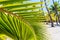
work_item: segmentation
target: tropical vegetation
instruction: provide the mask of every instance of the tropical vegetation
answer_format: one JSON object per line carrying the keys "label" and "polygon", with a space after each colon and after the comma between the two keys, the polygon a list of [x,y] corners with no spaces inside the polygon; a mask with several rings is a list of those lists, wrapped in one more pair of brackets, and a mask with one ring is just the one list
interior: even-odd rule
{"label": "tropical vegetation", "polygon": [[[39,6],[40,4],[43,4],[43,2],[31,2],[26,0],[2,0],[0,1],[0,34],[1,36],[0,36],[0,40],[7,40],[7,38],[3,38],[6,37],[6,36],[12,39],[8,39],[8,40],[47,40],[47,36],[46,36],[47,33],[46,33],[46,27],[41,22],[44,22],[45,21],[45,18],[44,15],[42,14],[43,11],[40,10],[40,8],[42,8],[42,6]],[[2,36],[2,35],[4,35]],[[5,36],[3,37],[3,36]]]}
{"label": "tropical vegetation", "polygon": [[[59,6],[60,2],[59,0],[55,1],[57,0],[50,0],[52,1],[48,0],[41,0],[38,2],[33,2],[29,0],[0,0],[0,36],[1,34],[0,39],[2,40],[6,40],[8,39],[3,37],[7,37],[12,38],[9,40],[48,40],[48,38],[46,34],[47,34],[47,30],[46,32],[47,26],[46,28],[45,24],[49,25],[47,24],[51,23],[51,27],[55,27],[55,25],[58,26],[60,26],[60,4]],[[55,23],[57,24],[54,24]]]}

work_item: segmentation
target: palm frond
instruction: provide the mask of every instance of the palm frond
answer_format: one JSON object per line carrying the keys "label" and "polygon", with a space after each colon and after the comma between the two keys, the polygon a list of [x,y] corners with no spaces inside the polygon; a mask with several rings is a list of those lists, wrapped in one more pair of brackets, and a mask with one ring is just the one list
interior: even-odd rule
{"label": "palm frond", "polygon": [[[24,23],[24,21],[22,21],[22,19],[18,19],[15,16],[12,16],[7,14],[7,15],[3,13],[0,13],[0,31],[1,31],[1,33],[8,35],[9,37],[12,37],[13,39],[16,39],[16,40],[39,40],[42,39],[42,38],[40,38],[41,37],[42,33],[45,33],[41,31],[39,32],[38,33],[40,33],[40,36],[37,34],[37,32],[39,29],[37,29],[37,28],[40,28],[40,26],[37,25],[38,26],[34,25],[34,22],[33,25],[30,26],[30,25],[26,24],[26,23]],[[37,27],[36,30],[35,27]],[[40,30],[43,29],[41,28]],[[38,36],[40,37],[38,38]],[[41,32],[41,33],[40,33]],[[44,37],[43,38],[44,38]],[[45,40],[45,39],[44,40]]]}
{"label": "palm frond", "polygon": [[[2,0],[3,1],[0,1],[1,6],[2,5],[0,8],[0,12],[1,10],[0,15],[0,33],[3,34],[4,34],[14,39],[15,40],[45,40],[46,39],[45,35],[46,37],[45,32],[47,31],[43,31],[47,29],[45,27],[40,25],[37,23],[34,22],[38,22],[46,20],[45,19],[43,15],[41,14],[42,12],[40,10],[35,12],[34,10],[36,9],[40,9],[42,7],[38,6],[40,7],[35,7],[36,5],[41,4],[41,2],[37,2],[25,4],[21,3],[22,2],[25,0]],[[27,11],[32,10],[29,12]],[[33,7],[28,7],[31,6]],[[24,7],[26,8],[23,8]],[[22,12],[21,13],[21,11],[22,11]],[[23,13],[23,11],[24,11],[24,12]],[[15,13],[14,14],[14,12],[15,12]]]}

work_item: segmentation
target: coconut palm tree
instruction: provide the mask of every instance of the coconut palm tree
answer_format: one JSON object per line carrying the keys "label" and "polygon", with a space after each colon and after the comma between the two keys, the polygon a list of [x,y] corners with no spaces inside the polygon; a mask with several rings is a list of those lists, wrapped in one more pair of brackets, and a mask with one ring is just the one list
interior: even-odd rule
{"label": "coconut palm tree", "polygon": [[[60,21],[59,19],[58,12],[57,8],[58,4],[57,2],[54,2],[54,0],[52,0],[54,7],[55,12],[57,17],[56,18],[56,22],[58,26],[58,22]],[[58,20],[57,18],[58,16]]]}
{"label": "coconut palm tree", "polygon": [[[43,15],[44,15],[44,11],[43,8],[41,8],[41,10],[43,11]],[[41,4],[41,7],[44,7],[43,6],[43,4]],[[40,0],[40,2],[43,2],[43,0]]]}
{"label": "coconut palm tree", "polygon": [[50,12],[47,6],[46,0],[44,0],[47,11],[50,18],[51,26],[51,27],[55,27],[54,26],[51,15],[50,16]]}

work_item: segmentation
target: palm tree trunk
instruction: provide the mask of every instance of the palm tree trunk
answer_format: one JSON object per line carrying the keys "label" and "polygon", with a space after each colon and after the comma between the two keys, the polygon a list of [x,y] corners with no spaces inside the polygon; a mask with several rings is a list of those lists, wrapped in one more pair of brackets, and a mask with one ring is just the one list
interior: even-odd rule
{"label": "palm tree trunk", "polygon": [[[40,0],[40,2],[43,2],[43,0]],[[41,7],[43,7],[43,4],[41,4]],[[43,8],[40,9],[43,11]],[[44,16],[44,11],[43,14]]]}
{"label": "palm tree trunk", "polygon": [[[60,22],[60,15],[59,17],[59,24]],[[58,5],[60,1],[58,0]],[[60,12],[59,11],[59,13],[60,13]]]}
{"label": "palm tree trunk", "polygon": [[50,18],[51,26],[51,27],[55,27],[54,26],[51,15],[50,16],[50,11],[48,9],[46,2],[46,0],[44,0],[47,11]]}
{"label": "palm tree trunk", "polygon": [[56,24],[58,25],[59,20],[60,22],[58,14],[57,7],[54,3],[54,0],[51,1],[53,1],[54,9],[55,7],[56,19]]}

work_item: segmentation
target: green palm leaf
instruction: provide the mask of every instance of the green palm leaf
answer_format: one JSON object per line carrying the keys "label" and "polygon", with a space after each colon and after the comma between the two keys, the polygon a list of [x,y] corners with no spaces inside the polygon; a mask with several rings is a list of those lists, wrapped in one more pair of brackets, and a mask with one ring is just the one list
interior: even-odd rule
{"label": "green palm leaf", "polygon": [[[41,29],[44,27],[41,27],[37,25],[36,26],[33,22],[33,25],[29,26],[31,25],[27,24],[23,21],[21,20],[23,19],[18,19],[14,16],[8,15],[7,13],[7,15],[3,13],[0,13],[0,32],[7,35],[12,38],[18,40],[40,40],[41,39],[42,40],[45,36],[44,37],[41,35],[46,35],[41,33],[46,33]],[[40,32],[37,31],[41,30],[40,31]],[[43,39],[45,40],[47,38]],[[45,29],[44,28],[44,30],[45,30]],[[38,33],[37,34],[37,32],[38,32]],[[40,39],[40,37],[41,37],[41,38]]]}
{"label": "green palm leaf", "polygon": [[[41,2],[34,2],[34,3],[23,4],[23,3],[20,3],[26,0],[2,0],[2,1],[0,1],[0,4],[3,5],[0,7],[0,10],[1,12],[0,12],[0,34],[4,34],[12,38],[12,39],[14,39],[14,40],[46,40],[46,35],[45,34],[46,34],[46,28],[44,26],[42,26],[43,24],[40,25],[38,22],[40,22],[41,20],[44,21],[45,19],[44,16],[41,14],[42,12],[39,10],[39,11],[37,11],[36,12],[34,11],[35,9],[40,9],[41,7],[39,6],[39,7],[33,7],[35,6],[42,3]],[[27,11],[31,10],[30,12]],[[32,7],[29,7],[29,6],[32,6]],[[23,7],[25,7],[24,9]],[[16,12],[14,13],[14,12]],[[32,15],[34,15],[32,16]],[[29,8],[28,7],[29,7]]]}

